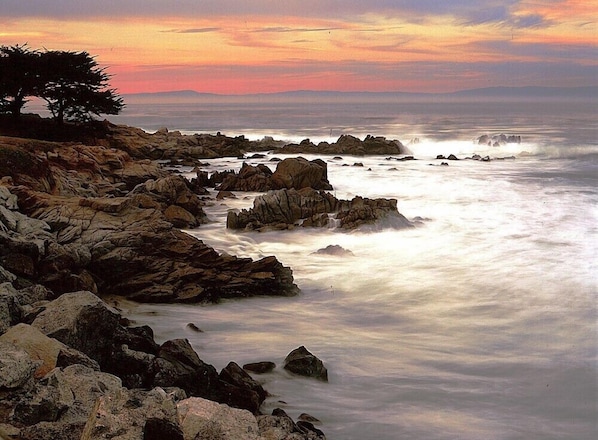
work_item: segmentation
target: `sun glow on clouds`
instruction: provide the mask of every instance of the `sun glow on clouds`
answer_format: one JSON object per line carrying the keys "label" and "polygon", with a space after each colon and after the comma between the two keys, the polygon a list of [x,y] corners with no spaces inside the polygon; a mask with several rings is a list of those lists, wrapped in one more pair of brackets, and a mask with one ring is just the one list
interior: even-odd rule
{"label": "sun glow on clouds", "polygon": [[[222,93],[268,92],[297,89],[440,91],[496,85],[574,85],[571,78],[547,77],[544,72],[581,69],[574,77],[588,85],[596,85],[598,8],[595,1],[569,0],[523,0],[471,2],[460,0],[448,8],[433,1],[400,1],[393,3],[374,1],[369,9],[363,3],[347,2],[340,14],[334,14],[330,2],[315,2],[311,12],[298,7],[288,8],[290,15],[282,15],[280,6],[263,14],[258,13],[259,2],[241,5],[238,14],[174,13],[159,16],[152,14],[126,15],[85,16],[81,5],[77,16],[13,17],[4,20],[0,6],[0,44],[24,44],[51,49],[84,50],[96,55],[99,63],[108,67],[113,77],[112,83],[123,93],[183,89]],[[529,78],[527,84],[512,84],[513,78]]]}

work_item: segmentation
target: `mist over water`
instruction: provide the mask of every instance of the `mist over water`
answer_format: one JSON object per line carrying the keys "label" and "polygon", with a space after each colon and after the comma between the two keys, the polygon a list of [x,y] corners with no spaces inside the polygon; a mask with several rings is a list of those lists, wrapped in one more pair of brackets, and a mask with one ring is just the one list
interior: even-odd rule
{"label": "mist over water", "polygon": [[[302,228],[280,232],[231,232],[224,229],[227,210],[249,208],[256,194],[237,193],[238,198],[215,202],[205,210],[213,222],[189,232],[222,252],[255,258],[273,255],[291,268],[302,293],[294,298],[254,298],[207,306],[181,305],[131,305],[131,318],[152,326],[159,340],[187,337],[203,360],[220,369],[231,360],[242,363],[269,360],[279,365],[273,373],[257,377],[271,394],[264,411],[280,407],[294,417],[305,411],[320,419],[328,439],[593,439],[597,437],[598,367],[597,293],[598,289],[598,131],[590,108],[514,109],[510,114],[502,105],[465,108],[445,106],[426,114],[423,108],[403,109],[398,122],[383,108],[364,111],[344,107],[338,111],[338,127],[361,129],[349,134],[383,135],[407,143],[416,136],[421,141],[408,147],[418,160],[402,162],[382,157],[324,157],[336,197],[396,197],[400,212],[418,224],[415,228],[399,230],[382,226],[349,232]],[[259,107],[247,116],[246,109],[231,108],[204,120],[183,107],[162,114],[154,107],[155,117],[144,119],[140,108],[137,125],[148,128],[162,117],[162,126],[200,132],[222,115],[221,125],[212,129],[231,135],[254,119],[256,136],[287,134],[289,139],[305,138],[326,115],[271,112],[270,133]],[[302,344],[324,361],[329,371],[329,383],[294,377],[281,370],[285,354]],[[521,134],[524,142],[500,147],[479,146],[471,141],[480,134]],[[461,156],[476,154],[513,158],[488,162],[451,160],[448,166],[437,166],[436,154]],[[242,161],[232,158],[212,160],[206,170],[240,168]],[[318,249],[336,244],[353,252],[353,256],[313,255]],[[275,167],[270,157],[284,157],[273,152],[263,159],[249,161]],[[204,333],[193,333],[185,327],[193,321]],[[378,110],[381,119],[363,119]],[[246,117],[242,124],[223,118]]]}

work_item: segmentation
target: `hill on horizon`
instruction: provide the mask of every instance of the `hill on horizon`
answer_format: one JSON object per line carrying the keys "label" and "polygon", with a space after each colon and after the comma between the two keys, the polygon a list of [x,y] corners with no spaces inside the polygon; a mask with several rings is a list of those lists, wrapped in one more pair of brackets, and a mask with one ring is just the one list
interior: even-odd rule
{"label": "hill on horizon", "polygon": [[445,93],[391,92],[359,92],[299,90],[281,92],[246,94],[221,94],[201,92],[193,90],[180,90],[157,92],[123,94],[124,99],[132,103],[182,103],[205,102],[278,102],[310,102],[314,101],[331,102],[359,102],[366,101],[377,102],[400,101],[476,101],[483,99],[518,101],[527,100],[598,100],[598,86],[566,87],[554,87],[532,86],[516,87],[499,86],[495,87],[468,89]]}

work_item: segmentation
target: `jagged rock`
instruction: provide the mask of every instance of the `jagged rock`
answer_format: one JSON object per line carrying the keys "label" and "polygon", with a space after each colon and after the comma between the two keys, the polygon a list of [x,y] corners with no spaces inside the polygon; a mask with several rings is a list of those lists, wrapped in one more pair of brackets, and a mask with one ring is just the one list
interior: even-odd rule
{"label": "jagged rock", "polygon": [[[38,434],[40,439],[62,438],[67,439],[79,439],[92,409],[97,399],[106,393],[121,389],[120,379],[109,374],[98,372],[81,365],[72,365],[63,370],[56,368],[37,384],[30,397],[26,396],[16,404],[13,410],[13,419],[23,425],[33,425],[20,434],[25,438],[37,438],[33,435]],[[48,434],[56,435],[60,433],[61,437],[52,437]]]}
{"label": "jagged rock", "polygon": [[276,170],[272,176],[272,188],[277,189],[295,189],[312,188],[318,190],[329,190],[333,189],[328,181],[327,170],[327,164],[320,159],[309,161],[301,157],[296,158],[288,158],[278,163]]}
{"label": "jagged rock", "polygon": [[227,174],[218,188],[222,191],[266,191],[272,188],[271,178],[273,173],[266,165],[261,164],[254,166],[243,162],[241,169],[238,174]]}
{"label": "jagged rock", "polygon": [[231,440],[260,440],[257,420],[249,411],[233,408],[226,405],[199,398],[189,398],[178,403],[179,421],[185,439],[208,439]]}
{"label": "jagged rock", "polygon": [[238,212],[229,211],[227,218],[227,228],[232,229],[260,230],[271,229],[289,229],[300,224],[303,226],[328,227],[331,223],[329,214],[336,214],[331,218],[338,221],[338,227],[352,229],[384,219],[392,219],[392,227],[411,227],[411,223],[397,211],[397,201],[393,199],[365,199],[357,196],[352,201],[339,200],[327,192],[305,188],[298,191],[293,189],[272,191],[256,198],[251,209]]}
{"label": "jagged rock", "polygon": [[[173,440],[180,440],[184,438],[178,425],[177,408],[175,399],[160,388],[155,388],[149,391],[139,390],[129,390],[122,388],[105,394],[98,399],[93,407],[81,436],[81,440],[96,440],[112,438],[121,439],[144,439],[159,438]],[[166,436],[156,437],[160,433]]]}
{"label": "jagged rock", "polygon": [[278,408],[273,410],[272,415],[262,415],[257,417],[261,436],[269,440],[325,440],[325,435],[319,430],[314,427],[312,423],[301,420],[296,423],[291,418],[284,410]]}
{"label": "jagged rock", "polygon": [[186,391],[188,395],[212,398],[218,394],[219,386],[218,374],[214,367],[202,361],[186,339],[177,339],[164,342],[160,348],[158,355],[154,360],[151,366],[151,371],[154,376],[152,386],[169,387],[177,387]]}
{"label": "jagged rock", "polygon": [[313,377],[324,381],[328,381],[328,375],[327,370],[320,359],[319,359],[311,353],[303,346],[301,346],[288,354],[284,361],[284,369],[296,374],[309,377]]}
{"label": "jagged rock", "polygon": [[261,362],[244,364],[242,368],[253,373],[258,374],[263,374],[268,373],[272,371],[276,368],[276,364],[268,361],[263,361],[265,362]]}
{"label": "jagged rock", "polygon": [[222,402],[234,407],[247,409],[254,413],[258,413],[260,405],[264,401],[268,394],[260,384],[256,381],[237,364],[231,361],[219,374],[219,380],[233,387],[225,387],[226,399],[218,399]]}
{"label": "jagged rock", "polygon": [[39,363],[32,360],[31,357],[27,351],[13,344],[0,339],[0,390],[5,389],[11,389],[20,388],[33,379],[34,375]]}
{"label": "jagged rock", "polygon": [[55,300],[47,304],[45,310],[39,314],[32,324],[48,336],[55,338],[69,346],[82,352],[98,362],[102,367],[112,362],[113,346],[113,338],[119,325],[119,314],[108,306],[99,298],[90,292],[81,291],[64,294]]}

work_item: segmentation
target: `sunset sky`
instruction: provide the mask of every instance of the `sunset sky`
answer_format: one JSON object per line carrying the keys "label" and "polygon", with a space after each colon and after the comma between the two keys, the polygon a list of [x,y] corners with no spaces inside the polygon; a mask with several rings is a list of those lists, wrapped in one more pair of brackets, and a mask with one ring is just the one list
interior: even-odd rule
{"label": "sunset sky", "polygon": [[190,89],[202,92],[237,94],[300,90],[444,92],[490,86],[579,86],[598,85],[598,0],[255,0],[0,0],[0,45],[28,44],[32,48],[59,50],[89,51],[113,76],[111,83],[121,93],[148,92]]}

